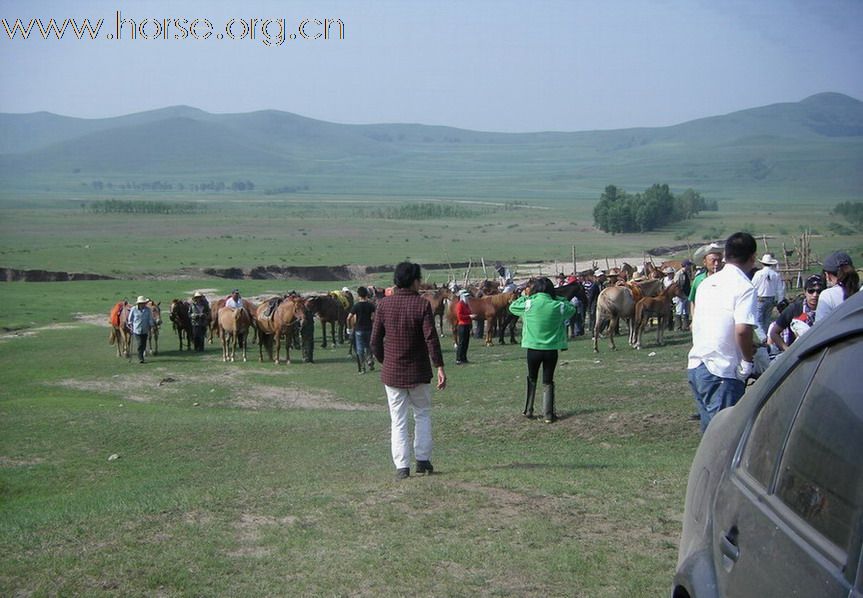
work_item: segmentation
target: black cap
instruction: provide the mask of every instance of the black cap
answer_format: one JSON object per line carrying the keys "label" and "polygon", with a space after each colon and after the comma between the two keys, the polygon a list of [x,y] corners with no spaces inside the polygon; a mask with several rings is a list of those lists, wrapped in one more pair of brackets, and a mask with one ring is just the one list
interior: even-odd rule
{"label": "black cap", "polygon": [[823,269],[825,272],[829,272],[834,274],[837,273],[842,266],[847,265],[853,266],[853,263],[850,257],[846,252],[838,251],[831,254],[824,260]]}

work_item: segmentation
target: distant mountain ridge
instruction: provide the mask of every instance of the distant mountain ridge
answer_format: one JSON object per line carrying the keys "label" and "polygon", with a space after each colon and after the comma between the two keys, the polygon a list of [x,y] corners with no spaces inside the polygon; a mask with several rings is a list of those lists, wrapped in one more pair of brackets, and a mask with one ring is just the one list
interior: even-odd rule
{"label": "distant mountain ridge", "polygon": [[80,189],[91,181],[185,181],[246,179],[255,181],[258,191],[299,183],[313,192],[443,196],[560,198],[589,191],[608,182],[630,186],[634,192],[657,181],[723,194],[752,189],[828,189],[831,196],[849,197],[863,188],[863,102],[838,93],[821,93],[797,102],[774,104],[664,127],[572,132],[496,133],[417,124],[345,125],[273,110],[233,114],[212,114],[186,105],[103,119],[82,119],[46,113],[0,114],[0,182],[5,190],[35,188]]}

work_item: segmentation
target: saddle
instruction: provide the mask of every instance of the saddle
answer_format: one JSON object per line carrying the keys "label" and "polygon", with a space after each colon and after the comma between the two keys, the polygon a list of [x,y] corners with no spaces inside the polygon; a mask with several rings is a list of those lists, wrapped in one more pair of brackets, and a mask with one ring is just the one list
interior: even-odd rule
{"label": "saddle", "polygon": [[120,327],[120,317],[123,309],[125,305],[125,301],[121,301],[114,305],[110,313],[109,322],[112,326],[116,327]]}
{"label": "saddle", "polygon": [[272,318],[274,313],[276,309],[280,304],[284,300],[280,297],[274,297],[269,299],[267,303],[267,308],[265,309],[264,316],[266,318]]}

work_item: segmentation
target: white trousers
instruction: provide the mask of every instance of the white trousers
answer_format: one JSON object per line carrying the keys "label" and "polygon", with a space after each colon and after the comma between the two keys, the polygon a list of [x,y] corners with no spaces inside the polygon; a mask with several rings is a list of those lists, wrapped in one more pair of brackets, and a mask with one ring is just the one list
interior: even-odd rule
{"label": "white trousers", "polygon": [[431,384],[421,384],[411,388],[398,388],[385,385],[391,420],[391,448],[393,461],[396,469],[410,468],[411,449],[408,426],[408,405],[412,408],[414,419],[414,431],[413,452],[417,460],[430,460],[433,445],[432,438],[431,415]]}

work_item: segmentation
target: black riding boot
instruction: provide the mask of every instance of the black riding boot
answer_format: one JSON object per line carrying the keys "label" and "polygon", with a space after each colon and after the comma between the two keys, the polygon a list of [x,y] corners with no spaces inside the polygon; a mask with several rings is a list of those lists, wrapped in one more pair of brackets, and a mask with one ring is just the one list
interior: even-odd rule
{"label": "black riding boot", "polygon": [[527,418],[533,418],[534,403],[536,390],[536,380],[528,377],[527,380],[527,386],[525,407],[523,413]]}
{"label": "black riding boot", "polygon": [[544,422],[549,424],[557,420],[554,410],[555,395],[554,394],[554,383],[552,383],[543,385],[543,400]]}

